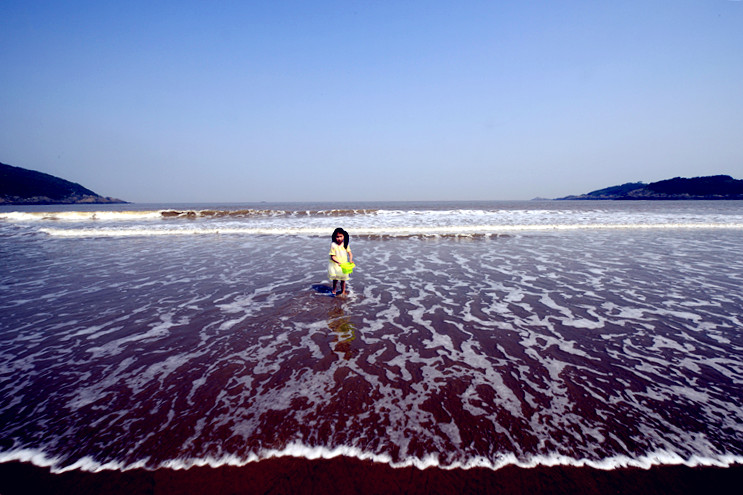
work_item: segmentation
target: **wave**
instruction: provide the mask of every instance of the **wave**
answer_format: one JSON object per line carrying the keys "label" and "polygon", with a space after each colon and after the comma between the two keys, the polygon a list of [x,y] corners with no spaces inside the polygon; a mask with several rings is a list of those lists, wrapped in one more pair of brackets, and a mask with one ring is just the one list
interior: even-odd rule
{"label": "wave", "polygon": [[371,215],[379,212],[379,210],[373,209],[329,209],[311,210],[253,209],[231,210],[166,210],[160,211],[160,215],[164,218],[233,218],[288,217],[335,217],[365,215]]}
{"label": "wave", "polygon": [[115,461],[99,462],[87,455],[70,464],[62,465],[58,459],[47,456],[42,450],[20,449],[0,454],[0,463],[19,461],[29,463],[42,468],[48,468],[55,474],[76,470],[89,472],[112,471],[126,471],[136,469],[156,470],[163,469],[181,470],[196,467],[220,468],[225,466],[239,467],[269,459],[289,457],[310,460],[329,459],[345,457],[387,465],[396,469],[414,467],[419,469],[436,468],[445,470],[483,468],[496,470],[511,466],[522,468],[551,467],[586,467],[608,471],[617,469],[630,468],[648,469],[655,466],[717,467],[724,468],[743,463],[743,456],[729,454],[711,457],[698,455],[685,458],[675,452],[659,451],[635,457],[620,455],[602,459],[578,459],[558,454],[534,456],[522,460],[511,454],[504,454],[494,460],[481,457],[462,462],[443,464],[433,455],[422,458],[410,458],[396,463],[387,455],[364,452],[356,448],[344,446],[333,448],[307,446],[300,444],[292,444],[281,450],[270,449],[259,453],[252,453],[247,457],[228,455],[217,458],[213,457],[167,460],[152,466],[145,460],[130,463],[124,463]]}
{"label": "wave", "polygon": [[156,219],[161,218],[161,211],[68,211],[26,212],[16,212],[0,212],[0,220],[4,220],[12,222],[62,221],[68,221],[77,222],[95,220],[110,221],[137,220]]}
{"label": "wave", "polygon": [[201,210],[195,209],[164,209],[166,210],[130,211],[73,211],[21,212],[0,212],[0,219],[15,222],[52,221],[70,221],[74,222],[102,220],[114,221],[139,220],[183,219],[242,218],[290,218],[313,217],[335,217],[369,215],[377,214],[381,210],[373,209],[324,209],[302,210],[266,209],[250,209],[230,210],[208,209]]}
{"label": "wave", "polygon": [[468,208],[448,209],[417,209],[342,208],[329,208],[327,209],[177,209],[107,211],[103,210],[89,211],[48,211],[26,212],[18,211],[0,212],[0,219],[12,222],[59,221],[81,222],[86,221],[105,221],[190,219],[302,218],[357,217],[369,216],[390,217],[410,216],[414,218],[422,216],[436,218],[457,216],[474,217],[527,215],[531,217],[538,216],[568,216],[570,212],[555,210],[540,210],[518,209],[514,210],[494,209],[472,209]]}
{"label": "wave", "polygon": [[[743,230],[743,223],[621,223],[615,224],[597,223],[585,224],[531,224],[509,225],[471,225],[425,226],[369,227],[360,227],[352,229],[352,236],[357,237],[383,238],[388,237],[462,237],[495,236],[523,232],[574,231],[587,230],[682,230],[686,229]],[[89,237],[142,237],[198,235],[249,235],[272,236],[279,235],[302,236],[328,236],[328,227],[283,227],[267,228],[245,227],[214,227],[188,226],[173,228],[81,228],[76,229],[52,228],[41,228],[40,231],[54,237],[82,238]]]}

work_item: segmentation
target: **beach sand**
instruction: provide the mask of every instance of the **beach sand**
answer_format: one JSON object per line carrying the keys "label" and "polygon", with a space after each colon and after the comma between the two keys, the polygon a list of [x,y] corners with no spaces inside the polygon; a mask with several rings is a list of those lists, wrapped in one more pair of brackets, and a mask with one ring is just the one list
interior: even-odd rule
{"label": "beach sand", "polygon": [[565,493],[598,494],[675,494],[706,493],[713,494],[736,493],[743,478],[743,465],[734,465],[728,468],[671,466],[655,467],[650,469],[628,468],[601,470],[583,467],[544,467],[530,468],[506,467],[495,471],[483,468],[446,470],[431,468],[422,470],[414,467],[396,469],[385,465],[343,457],[326,460],[313,460],[285,457],[251,463],[241,467],[196,467],[180,470],[171,469],[87,472],[73,471],[52,475],[48,468],[40,468],[27,463],[11,462],[0,464],[0,493],[4,495],[46,493],[51,494],[168,494],[219,493],[242,494],[266,493],[277,494],[450,494],[518,494],[561,494]]}

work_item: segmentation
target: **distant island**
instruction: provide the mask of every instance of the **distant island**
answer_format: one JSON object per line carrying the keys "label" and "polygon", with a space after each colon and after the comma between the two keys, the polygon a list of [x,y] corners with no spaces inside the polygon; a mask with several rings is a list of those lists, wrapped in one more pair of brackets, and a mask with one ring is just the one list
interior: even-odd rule
{"label": "distant island", "polygon": [[109,197],[104,197],[78,184],[44,173],[0,163],[0,205],[21,205],[76,204],[127,203],[126,201]]}
{"label": "distant island", "polygon": [[737,180],[727,175],[718,175],[705,177],[685,178],[679,177],[647,184],[642,182],[627,183],[598,190],[586,194],[555,198],[559,200],[743,200],[743,180]]}

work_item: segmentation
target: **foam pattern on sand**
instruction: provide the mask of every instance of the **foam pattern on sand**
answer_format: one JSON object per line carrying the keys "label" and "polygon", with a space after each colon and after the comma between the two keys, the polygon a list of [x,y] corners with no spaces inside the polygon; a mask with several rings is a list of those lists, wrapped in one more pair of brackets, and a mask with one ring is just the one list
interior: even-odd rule
{"label": "foam pattern on sand", "polygon": [[329,298],[323,275],[329,239],[297,237],[159,237],[68,240],[27,233],[6,235],[0,251],[4,263],[0,283],[0,461],[22,460],[63,470],[241,464],[275,456],[326,457],[345,455],[399,466],[488,467],[566,464],[608,468],[659,464],[726,465],[743,461],[743,293],[743,238],[738,231],[700,230],[636,231],[577,231],[466,240],[413,238],[351,239],[356,263],[349,299]]}

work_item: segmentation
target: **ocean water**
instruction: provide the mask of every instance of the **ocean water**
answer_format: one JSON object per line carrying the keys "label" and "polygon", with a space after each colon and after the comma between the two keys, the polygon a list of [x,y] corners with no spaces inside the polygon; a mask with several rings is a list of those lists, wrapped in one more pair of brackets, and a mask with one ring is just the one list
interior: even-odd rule
{"label": "ocean water", "polygon": [[[275,456],[324,457],[347,455],[395,466],[442,467],[572,465],[604,468],[673,464],[726,466],[743,460],[743,202],[522,202],[201,205],[132,205],[0,208],[0,462],[20,460],[61,471],[244,464]],[[349,232],[356,265],[347,299],[331,297],[326,271],[330,234],[338,225]]]}

